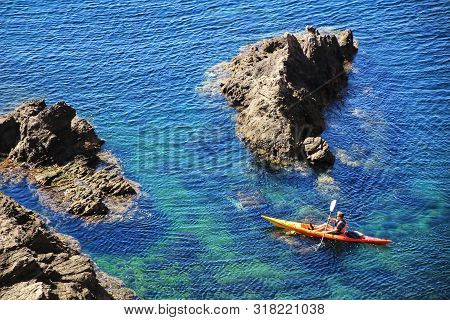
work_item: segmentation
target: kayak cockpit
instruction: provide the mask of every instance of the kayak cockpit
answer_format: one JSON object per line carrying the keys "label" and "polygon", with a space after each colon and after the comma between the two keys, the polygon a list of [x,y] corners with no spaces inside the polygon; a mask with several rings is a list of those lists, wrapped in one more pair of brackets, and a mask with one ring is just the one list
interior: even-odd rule
{"label": "kayak cockpit", "polygon": [[356,231],[347,231],[343,234],[348,237],[354,239],[360,239],[364,238],[364,234],[360,233],[362,232]]}

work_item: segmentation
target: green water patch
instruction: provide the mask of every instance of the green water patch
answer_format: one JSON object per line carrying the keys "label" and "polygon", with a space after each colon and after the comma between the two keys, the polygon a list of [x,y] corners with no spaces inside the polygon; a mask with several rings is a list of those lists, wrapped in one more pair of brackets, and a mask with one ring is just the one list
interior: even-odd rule
{"label": "green water patch", "polygon": [[449,187],[445,186],[441,188],[435,180],[421,178],[423,179],[417,179],[412,181],[410,189],[412,194],[421,204],[421,209],[416,214],[422,225],[426,227],[433,227],[436,222],[444,223],[448,225],[448,204],[449,196],[447,192]]}
{"label": "green water patch", "polygon": [[[195,277],[193,275],[199,272],[199,266],[195,267],[196,261],[228,260],[236,257],[236,252],[226,249],[233,240],[223,227],[224,222],[221,218],[221,208],[195,206],[192,202],[202,202],[198,193],[188,190],[171,178],[151,193],[158,210],[157,214],[163,215],[167,222],[161,238],[138,257],[115,257],[107,256],[95,258],[101,268],[121,278],[135,290],[139,296],[149,298],[154,297],[168,299],[179,298],[191,298],[193,294]],[[183,240],[178,239],[180,236],[195,240],[202,249],[195,252],[182,252]],[[182,254],[177,257],[174,250]],[[187,257],[182,256],[185,253]]]}
{"label": "green water patch", "polygon": [[362,289],[350,286],[349,285],[344,283],[337,277],[333,278],[331,278],[326,280],[326,285],[328,286],[330,293],[330,298],[333,299],[341,299],[343,300],[354,299],[354,297],[359,297],[364,296],[363,290]]}
{"label": "green water patch", "polygon": [[257,259],[250,262],[231,262],[226,264],[220,272],[214,275],[219,286],[231,286],[236,285],[244,287],[245,289],[241,298],[246,299],[260,299],[266,297],[271,292],[278,292],[280,297],[286,291],[286,279],[293,277],[298,277],[302,275],[297,271],[294,272],[278,264],[270,262],[263,262]]}

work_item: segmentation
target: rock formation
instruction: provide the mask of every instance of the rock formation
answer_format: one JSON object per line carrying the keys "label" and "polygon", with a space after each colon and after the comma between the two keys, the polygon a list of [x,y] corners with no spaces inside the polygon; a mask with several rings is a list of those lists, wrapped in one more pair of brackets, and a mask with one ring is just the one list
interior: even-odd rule
{"label": "rock formation", "polygon": [[333,164],[334,158],[329,149],[328,143],[319,137],[326,127],[322,111],[324,107],[337,98],[347,82],[345,67],[358,50],[351,30],[346,30],[337,34],[321,33],[313,27],[307,27],[304,34],[287,34],[259,42],[249,46],[224,66],[228,74],[221,82],[221,91],[238,112],[236,117],[237,123],[236,128],[239,135],[258,156],[272,163],[287,165],[306,160],[312,167],[318,168],[327,167]]}
{"label": "rock formation", "polygon": [[136,295],[129,289],[125,288],[119,280],[100,272],[90,258],[80,253],[79,244],[72,237],[54,232],[46,226],[37,213],[28,210],[0,192],[0,299],[133,299]]}
{"label": "rock formation", "polygon": [[37,189],[43,199],[56,210],[66,211],[75,215],[93,218],[101,216],[130,204],[139,191],[137,185],[123,177],[118,162],[110,155],[100,152],[101,147],[105,141],[98,138],[93,128],[87,121],[76,116],[76,112],[71,106],[64,102],[59,102],[48,109],[44,100],[26,101],[10,114],[0,116],[0,157],[4,157],[0,167],[0,171],[4,176],[21,174],[38,187]]}
{"label": "rock formation", "polygon": [[18,141],[8,154],[10,158],[19,162],[24,162],[31,165],[62,164],[70,160],[76,155],[80,155],[91,156],[97,153],[104,142],[97,137],[91,125],[84,120],[76,117],[76,113],[74,109],[64,102],[59,102],[47,109],[44,100],[37,100],[22,104],[18,109],[6,118],[12,119],[16,124],[15,137],[13,134],[14,130],[9,129],[13,141]]}

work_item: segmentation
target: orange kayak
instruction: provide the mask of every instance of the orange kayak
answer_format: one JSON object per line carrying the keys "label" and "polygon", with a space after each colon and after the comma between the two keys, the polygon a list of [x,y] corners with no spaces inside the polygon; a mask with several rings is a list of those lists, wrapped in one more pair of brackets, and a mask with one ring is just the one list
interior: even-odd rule
{"label": "orange kayak", "polygon": [[380,245],[385,245],[392,242],[391,240],[372,237],[364,235],[358,232],[351,231],[341,235],[337,235],[329,234],[319,231],[314,230],[318,225],[312,225],[313,229],[309,223],[304,223],[285,220],[274,218],[262,215],[261,217],[278,227],[296,232],[297,234],[301,234],[312,237],[317,238],[323,238],[338,241],[350,242],[363,243],[368,243]]}

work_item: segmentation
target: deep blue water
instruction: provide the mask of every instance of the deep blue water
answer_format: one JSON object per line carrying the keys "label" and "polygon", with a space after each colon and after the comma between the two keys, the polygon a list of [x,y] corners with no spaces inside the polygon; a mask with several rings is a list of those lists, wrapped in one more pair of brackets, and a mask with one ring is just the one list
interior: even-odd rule
{"label": "deep blue water", "polygon": [[[118,1],[112,4],[108,1],[4,1],[0,4],[0,112],[10,111],[20,101],[35,97],[45,97],[49,105],[64,98],[95,125],[100,136],[107,141],[106,147],[121,159],[126,176],[140,183],[145,194],[134,209],[120,221],[88,224],[62,213],[51,212],[40,204],[32,188],[24,184],[0,185],[1,189],[32,209],[41,211],[58,230],[75,237],[103,270],[120,278],[143,298],[220,298],[449,299],[450,279],[449,201],[450,157],[448,149],[450,81],[449,1],[274,1]],[[335,29],[352,27],[360,46],[343,100],[330,107],[327,113],[328,129],[324,134],[338,158],[332,170],[324,175],[309,171],[269,169],[257,163],[235,135],[232,111],[222,97],[203,93],[202,89],[210,67],[234,57],[242,46],[273,35],[303,30],[306,24]],[[331,198],[338,198],[338,209],[347,212],[350,226],[371,235],[389,238],[395,242],[387,247],[328,243],[316,252],[314,240],[284,235],[268,225],[258,215],[267,214],[289,219],[324,220]]]}

